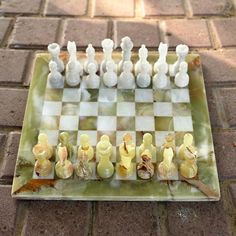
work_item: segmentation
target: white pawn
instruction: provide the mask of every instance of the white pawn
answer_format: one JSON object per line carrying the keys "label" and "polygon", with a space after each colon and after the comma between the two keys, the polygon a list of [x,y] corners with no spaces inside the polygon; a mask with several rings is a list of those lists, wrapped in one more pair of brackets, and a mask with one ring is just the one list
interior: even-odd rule
{"label": "white pawn", "polygon": [[121,44],[120,44],[122,51],[122,60],[120,61],[118,67],[120,73],[121,71],[122,73],[123,69],[124,62],[129,61],[131,62],[131,52],[133,47],[133,43],[129,37],[127,36],[121,39]]}
{"label": "white pawn", "polygon": [[97,60],[96,62],[95,57],[95,50],[92,45],[93,44],[88,44],[88,46],[86,50],[86,53],[87,59],[84,63],[84,71],[87,73],[89,73],[88,69],[88,65],[91,63],[93,63],[96,67],[96,72],[98,68]]}
{"label": "white pawn", "polygon": [[134,89],[135,87],[135,79],[133,73],[131,72],[133,68],[133,65],[131,61],[125,61],[123,65],[123,71],[119,77],[118,80],[118,88],[127,89]]}
{"label": "white pawn", "polygon": [[97,69],[96,64],[92,63],[91,62],[88,66],[88,71],[89,75],[87,76],[85,80],[86,86],[88,88],[94,89],[99,88],[100,84],[100,78],[96,73]]}
{"label": "white pawn", "polygon": [[104,84],[108,87],[114,87],[117,83],[117,75],[115,71],[116,66],[114,62],[112,61],[108,61],[106,64],[106,71],[103,76],[103,80]]}
{"label": "white pawn", "polygon": [[171,76],[175,76],[179,71],[179,67],[181,62],[185,61],[185,59],[189,51],[189,47],[187,45],[181,44],[176,47],[176,53],[178,58],[176,62],[172,65],[170,65],[169,72]]}
{"label": "white pawn", "polygon": [[64,82],[64,80],[60,72],[58,72],[57,67],[57,63],[54,61],[50,61],[49,63],[49,67],[50,73],[48,75],[48,79],[52,87],[57,88],[63,88]]}
{"label": "white pawn", "polygon": [[104,58],[100,66],[100,76],[102,76],[106,71],[107,62],[110,61],[112,61],[112,53],[114,44],[113,40],[109,39],[104,39],[101,44],[102,44],[102,46],[104,54]]}
{"label": "white pawn", "polygon": [[135,75],[137,76],[141,71],[141,64],[146,64],[148,68],[148,72],[151,76],[152,72],[152,68],[151,64],[147,61],[148,53],[148,51],[145,45],[143,44],[142,44],[140,49],[139,50],[139,59],[137,63],[135,65]]}
{"label": "white pawn", "polygon": [[168,51],[168,45],[161,42],[159,45],[158,49],[159,55],[159,57],[157,61],[155,62],[154,67],[154,69],[153,67],[155,73],[159,72],[158,71],[158,66],[162,63],[166,63],[166,58]]}
{"label": "white pawn", "polygon": [[149,72],[149,68],[148,64],[144,63],[140,65],[141,69],[141,70],[138,75],[137,78],[137,85],[142,88],[145,88],[149,86],[151,82],[151,78]]}
{"label": "white pawn", "polygon": [[166,62],[162,62],[164,63],[159,64],[157,68],[158,71],[157,74],[154,75],[153,80],[153,88],[156,89],[162,89],[166,87],[167,87],[170,82],[168,76],[166,75],[168,71],[168,64]]}
{"label": "white pawn", "polygon": [[52,61],[56,62],[57,66],[57,70],[60,72],[64,71],[64,65],[63,61],[59,58],[60,51],[60,47],[57,43],[53,43],[48,45],[48,50],[51,55],[51,61]]}
{"label": "white pawn", "polygon": [[175,79],[175,85],[178,87],[182,87],[180,88],[186,87],[189,83],[189,75],[187,73],[188,69],[188,65],[187,62],[183,61],[185,62],[181,62],[179,69],[179,72],[176,74]]}

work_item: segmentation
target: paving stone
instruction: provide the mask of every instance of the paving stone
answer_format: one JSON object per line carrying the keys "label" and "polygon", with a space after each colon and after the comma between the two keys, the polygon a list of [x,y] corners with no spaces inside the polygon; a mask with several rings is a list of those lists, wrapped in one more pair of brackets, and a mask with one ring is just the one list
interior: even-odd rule
{"label": "paving stone", "polygon": [[16,201],[12,199],[11,194],[11,186],[2,186],[1,184],[0,189],[0,203],[1,201],[0,208],[0,216],[1,214],[0,221],[0,235],[9,236],[13,235],[15,225],[15,221],[16,207],[17,206]]}
{"label": "paving stone", "polygon": [[15,166],[17,155],[20,138],[21,133],[17,131],[16,132],[12,132],[10,133],[8,138],[7,145],[5,153],[3,160],[2,167],[0,173],[0,177],[3,178],[13,177],[14,173]]}
{"label": "paving stone", "polygon": [[230,193],[235,207],[236,209],[236,183],[231,183],[229,186]]}
{"label": "paving stone", "polygon": [[19,83],[22,82],[23,76],[24,71],[29,53],[28,51],[20,50],[8,50],[0,49],[0,62],[1,60],[0,67],[0,82],[15,82]]}
{"label": "paving stone", "polygon": [[57,41],[56,38],[57,31],[59,24],[59,19],[51,18],[37,18],[25,17],[21,17],[16,20],[16,23],[14,28],[11,44],[11,47],[19,48],[20,47],[24,47],[28,48],[35,47],[46,46],[50,43]]}
{"label": "paving stone", "polygon": [[200,51],[200,52],[202,63],[205,82],[225,82],[236,81],[236,76],[235,78],[236,70],[236,49],[231,49],[233,50],[227,50],[207,51]]}
{"label": "paving stone", "polygon": [[82,47],[87,47],[88,44],[91,43],[96,47],[101,47],[101,41],[105,38],[107,37],[108,31],[108,21],[106,20],[100,20],[96,19],[96,21],[92,20],[76,20],[72,19],[74,20],[68,20],[67,23],[65,32],[64,43],[63,45],[65,46],[67,45],[67,41],[71,40],[76,42],[77,46]]}
{"label": "paving stone", "polygon": [[142,1],[143,5],[144,16],[166,16],[184,15],[184,10],[182,1],[178,0],[144,0]]}
{"label": "paving stone", "polygon": [[213,132],[213,136],[215,151],[217,163],[218,171],[219,175],[221,179],[230,178],[235,178],[236,176],[236,171],[235,173],[236,165],[236,149],[235,145],[236,139],[236,131],[230,131],[232,132],[227,131],[223,131],[221,132]]}
{"label": "paving stone", "polygon": [[199,19],[193,20],[178,19],[176,20],[167,20],[166,23],[166,28],[167,32],[166,33],[167,43],[168,43],[170,47],[177,47],[175,46],[182,43],[186,44],[191,47],[211,47],[211,42],[206,22],[205,20],[197,20]]}
{"label": "paving stone", "polygon": [[86,14],[87,6],[87,0],[80,0],[79,2],[76,0],[49,0],[46,6],[45,13],[46,11],[46,15],[74,15],[72,16],[84,15]]}
{"label": "paving stone", "polygon": [[28,91],[24,89],[18,89],[0,88],[0,108],[1,112],[0,121],[0,125],[5,126],[22,126],[23,119],[27,97]]}
{"label": "paving stone", "polygon": [[130,17],[134,16],[134,0],[128,0],[130,1],[124,0],[112,0],[114,1],[106,0],[95,0],[94,8],[93,11],[93,15],[96,16],[109,16],[118,17],[116,16]]}
{"label": "paving stone", "polygon": [[230,126],[231,127],[236,127],[236,119],[235,121],[236,113],[236,89],[234,88],[222,88],[221,90],[220,88],[221,99],[224,106],[225,111],[225,115],[226,115],[228,123]]}
{"label": "paving stone", "polygon": [[227,0],[213,0],[215,1],[209,0],[199,0],[195,1],[190,1],[191,6],[193,14],[194,15],[229,15],[232,9],[232,4]]}
{"label": "paving stone", "polygon": [[171,236],[179,235],[184,236],[200,236],[204,235],[211,236],[229,236],[231,235],[228,229],[226,215],[223,208],[223,203],[221,199],[219,202],[205,202],[193,203],[195,202],[187,203],[167,203],[168,221],[167,223],[168,235]]}
{"label": "paving stone", "polygon": [[124,235],[159,235],[159,223],[156,216],[154,208],[156,203],[148,202],[98,202],[97,205],[97,210],[95,214],[95,218],[93,227],[94,235],[115,235],[119,236]]}
{"label": "paving stone", "polygon": [[219,39],[220,43],[222,47],[229,46],[236,46],[236,26],[235,28],[236,22],[236,18],[231,18],[229,19],[218,19],[213,21],[214,26],[216,31],[217,36]]}
{"label": "paving stone", "polygon": [[115,30],[114,34],[116,47],[118,47],[120,44],[122,38],[128,35],[132,40],[134,44],[134,47],[140,47],[142,43],[143,44],[144,44],[148,47],[158,47],[160,40],[158,26],[156,22],[142,22],[122,21],[116,21],[115,24]]}
{"label": "paving stone", "polygon": [[2,0],[1,2],[0,11],[2,11],[4,13],[26,13],[35,14],[39,13],[40,8],[41,0],[6,0]]}
{"label": "paving stone", "polygon": [[0,18],[0,43],[2,43],[2,41],[10,24],[11,20],[12,19],[6,18]]}
{"label": "paving stone", "polygon": [[27,235],[31,236],[32,235],[88,235],[88,230],[90,221],[90,217],[91,202],[66,201],[31,201],[28,210],[28,216],[26,220],[24,234],[25,236]]}

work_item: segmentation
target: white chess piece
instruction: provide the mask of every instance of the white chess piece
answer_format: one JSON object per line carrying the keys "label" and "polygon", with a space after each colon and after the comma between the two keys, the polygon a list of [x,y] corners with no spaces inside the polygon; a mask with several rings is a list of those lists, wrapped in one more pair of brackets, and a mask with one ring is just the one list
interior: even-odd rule
{"label": "white chess piece", "polygon": [[64,80],[60,72],[58,72],[57,67],[57,63],[54,61],[50,61],[49,63],[49,67],[50,73],[48,75],[48,79],[52,87],[59,88],[63,88],[64,82]]}
{"label": "white chess piece", "polygon": [[121,39],[121,46],[120,44],[122,51],[122,60],[120,61],[118,66],[119,72],[122,72],[123,70],[123,66],[124,62],[129,61],[132,63],[131,60],[131,52],[133,47],[133,43],[129,37],[127,36]]}
{"label": "white chess piece", "polygon": [[135,65],[135,75],[137,76],[141,71],[141,64],[146,64],[148,68],[148,72],[151,76],[152,72],[152,68],[151,64],[147,61],[148,53],[148,51],[145,45],[143,44],[142,44],[140,49],[139,50],[139,59],[137,63]]}
{"label": "white chess piece", "polygon": [[159,72],[158,71],[158,65],[160,65],[162,63],[166,63],[166,58],[168,51],[168,45],[161,42],[159,45],[158,49],[159,55],[159,57],[157,61],[155,62],[154,67],[154,69],[153,67],[155,73]]}
{"label": "white chess piece", "polygon": [[77,59],[76,52],[76,46],[75,42],[72,42],[68,41],[67,48],[68,51],[70,56],[69,59],[69,61],[66,66],[66,81],[69,86],[77,86],[80,82],[80,77],[83,73],[83,71],[82,67],[80,63]]}
{"label": "white chess piece", "polygon": [[92,63],[91,62],[88,66],[88,71],[89,75],[87,76],[85,80],[86,86],[88,88],[94,89],[99,88],[100,84],[100,78],[96,73],[97,69],[96,64]]}
{"label": "white chess piece", "polygon": [[84,71],[87,73],[89,73],[88,69],[88,65],[91,63],[93,63],[96,67],[96,72],[98,68],[97,60],[96,62],[95,57],[95,50],[92,45],[93,44],[88,44],[88,46],[86,50],[86,53],[87,59],[84,63]]}
{"label": "white chess piece", "polygon": [[181,44],[176,47],[176,53],[178,58],[176,62],[172,65],[170,65],[169,72],[171,76],[175,76],[179,71],[179,67],[181,62],[185,61],[185,59],[189,51],[189,47],[187,45]]}
{"label": "white chess piece", "polygon": [[106,71],[107,62],[109,61],[113,61],[112,58],[112,53],[114,44],[113,40],[109,39],[104,39],[101,44],[102,44],[102,46],[104,54],[104,58],[100,66],[100,76],[102,76]]}
{"label": "white chess piece", "polygon": [[131,61],[125,61],[123,65],[123,71],[119,77],[118,80],[118,88],[129,89],[134,89],[135,87],[135,79],[133,73],[132,74],[133,65]]}
{"label": "white chess piece", "polygon": [[141,69],[140,67],[141,70],[137,77],[137,85],[142,88],[145,88],[149,86],[151,82],[151,78],[149,72],[149,65],[146,63],[144,63],[140,65]]}
{"label": "white chess piece", "polygon": [[51,61],[52,61],[56,62],[57,66],[57,70],[60,72],[64,71],[64,65],[63,61],[59,58],[60,51],[60,47],[59,44],[55,43],[52,43],[48,45],[48,50],[51,55]]}
{"label": "white chess piece", "polygon": [[162,62],[164,63],[159,64],[157,70],[158,70],[157,74],[154,75],[153,80],[153,88],[156,89],[162,89],[168,86],[168,83],[170,83],[170,81],[167,75],[166,75],[168,71],[168,64],[166,62]]}
{"label": "white chess piece", "polygon": [[112,61],[108,61],[106,64],[106,71],[103,76],[103,80],[104,84],[108,87],[112,87],[116,85],[117,83],[117,75],[115,71],[116,66],[114,62]]}
{"label": "white chess piece", "polygon": [[188,65],[186,61],[180,63],[179,72],[176,74],[175,79],[175,85],[182,88],[182,87],[186,87],[189,83],[189,75],[187,73],[188,69]]}

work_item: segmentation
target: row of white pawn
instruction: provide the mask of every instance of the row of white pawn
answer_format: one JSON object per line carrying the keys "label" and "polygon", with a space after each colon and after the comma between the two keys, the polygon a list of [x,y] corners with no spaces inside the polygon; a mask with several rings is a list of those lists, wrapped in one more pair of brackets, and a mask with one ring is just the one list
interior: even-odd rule
{"label": "row of white pawn", "polygon": [[[170,82],[169,78],[167,75],[168,71],[171,76],[175,76],[175,84],[179,87],[184,87],[188,85],[189,81],[189,77],[187,73],[188,65],[185,61],[185,58],[189,50],[187,45],[178,45],[176,48],[176,53],[178,57],[177,61],[172,65],[168,66],[166,59],[168,48],[167,44],[160,43],[158,50],[159,52],[159,57],[153,66],[154,74],[153,78],[151,78],[152,74],[152,66],[148,61],[148,51],[144,44],[139,50],[139,59],[134,67],[134,74],[132,73],[133,69],[133,64],[131,60],[131,51],[133,47],[133,43],[129,37],[124,37],[121,42],[122,54],[122,59],[118,65],[118,71],[117,66],[112,59],[112,54],[114,43],[111,39],[103,39],[102,44],[104,55],[104,59],[100,66],[100,75],[105,86],[109,87],[113,87],[118,84],[118,88],[131,89],[135,88],[135,82],[139,87],[144,88],[150,86],[152,79],[153,87],[157,89],[161,89],[167,87]],[[86,50],[87,59],[82,67],[81,63],[77,59],[75,42],[71,42],[69,41],[67,45],[67,49],[69,53],[69,60],[66,66],[66,81],[69,86],[77,86],[81,81],[81,77],[84,72],[88,74],[84,81],[85,88],[99,88],[100,84],[100,77],[96,74],[98,70],[98,64],[95,58],[95,50],[90,43]],[[54,87],[61,87],[64,82],[61,72],[64,71],[64,62],[59,58],[60,48],[58,44],[54,43],[47,46],[51,56],[51,60],[49,63],[50,72],[48,78],[53,88]],[[117,70],[120,75],[117,77]]]}

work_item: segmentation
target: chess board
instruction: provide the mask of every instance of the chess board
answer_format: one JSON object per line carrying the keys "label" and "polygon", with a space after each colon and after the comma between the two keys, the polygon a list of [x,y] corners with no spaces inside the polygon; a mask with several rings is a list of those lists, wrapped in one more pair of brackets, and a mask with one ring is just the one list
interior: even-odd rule
{"label": "chess board", "polygon": [[[17,162],[13,188],[13,196],[20,198],[40,199],[123,200],[172,200],[203,201],[219,199],[219,185],[214,153],[203,79],[199,56],[193,53],[188,56],[190,82],[188,87],[182,88],[176,87],[171,77],[171,82],[166,88],[155,90],[151,86],[147,88],[121,89],[116,87],[108,88],[101,84],[100,89],[84,89],[79,85],[75,87],[70,87],[65,83],[59,88],[53,88],[47,79],[49,54],[39,54],[35,62],[34,74],[30,90]],[[38,133],[46,133],[49,138],[49,143],[57,148],[59,134],[64,131],[68,132],[75,151],[80,143],[80,134],[86,134],[90,136],[91,145],[96,149],[96,145],[103,134],[107,134],[113,147],[112,162],[115,168],[115,172],[112,178],[107,180],[101,180],[95,171],[98,161],[97,155],[89,162],[94,174],[86,180],[79,179],[75,173],[70,179],[62,180],[57,177],[54,171],[46,178],[38,177],[34,171],[34,159],[31,149],[37,142]],[[193,180],[187,180],[178,176],[171,181],[161,181],[158,177],[157,166],[162,160],[160,149],[167,134],[173,134],[175,138],[175,144],[176,152],[183,141],[183,135],[190,132],[194,137],[195,144],[198,148],[200,157],[198,162],[199,170],[197,178]],[[157,153],[152,160],[155,167],[154,177],[150,180],[142,180],[137,176],[136,167],[140,160],[138,149],[142,142],[142,137],[147,132],[152,134],[154,144],[157,148]],[[120,159],[118,148],[122,141],[122,137],[127,131],[131,134],[136,145],[136,156],[133,160],[132,173],[128,176],[119,175],[118,166]],[[153,64],[158,56],[154,52],[149,55],[149,61]],[[175,55],[171,54],[167,56],[168,63],[174,63]],[[117,52],[113,56],[118,64],[121,55]],[[62,53],[61,57],[66,64],[68,54]],[[103,55],[97,52],[97,59],[100,63]],[[78,59],[85,60],[85,55],[81,52]],[[74,165],[76,160],[76,151],[71,159]],[[132,57],[133,62],[137,61],[137,54]],[[209,188],[205,192],[200,191],[205,187]]]}

